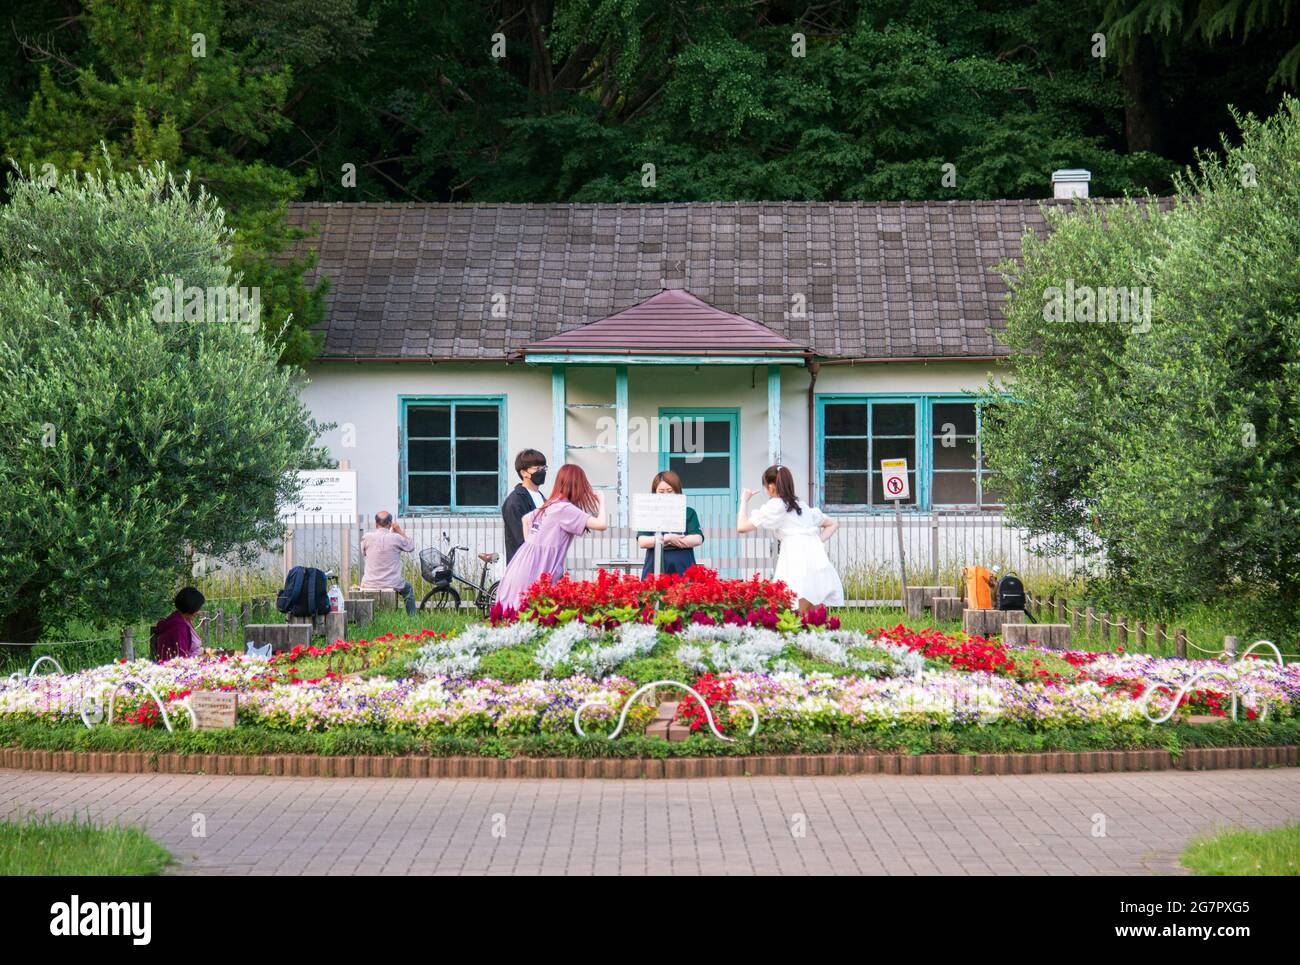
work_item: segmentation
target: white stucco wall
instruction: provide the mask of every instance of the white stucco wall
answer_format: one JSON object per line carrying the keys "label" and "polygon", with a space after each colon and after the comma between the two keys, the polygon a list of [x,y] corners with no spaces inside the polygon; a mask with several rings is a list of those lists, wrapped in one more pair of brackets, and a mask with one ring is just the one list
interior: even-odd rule
{"label": "white stucco wall", "polygon": [[[335,459],[348,459],[358,474],[359,510],[368,514],[382,507],[397,511],[399,494],[399,398],[404,395],[506,396],[506,462],[512,464],[514,453],[525,447],[540,448],[557,468],[561,458],[554,452],[550,367],[497,363],[461,364],[388,363],[352,364],[322,363],[312,367],[301,396],[318,420],[338,424],[321,437]],[[766,366],[631,367],[629,373],[629,418],[643,421],[640,437],[650,444],[629,454],[629,488],[641,492],[659,467],[658,433],[651,428],[662,407],[738,409],[740,417],[740,488],[756,488],[768,460]],[[817,393],[914,393],[971,391],[984,385],[994,369],[987,363],[931,362],[823,366],[817,381]],[[781,461],[791,468],[802,491],[806,491],[809,473],[808,370],[800,366],[782,366]],[[612,368],[568,369],[569,402],[614,402],[614,380]],[[601,416],[612,416],[612,410],[574,409],[569,412],[567,431],[570,444],[595,443]],[[596,483],[613,483],[615,472],[612,456],[575,450],[569,457],[585,467]],[[354,444],[345,447],[345,433]]]}
{"label": "white stucco wall", "polygon": [[[551,369],[517,364],[324,363],[312,367],[301,396],[319,421],[338,423],[321,437],[335,459],[348,459],[358,474],[359,511],[368,517],[380,508],[399,511],[399,398],[404,395],[505,396],[507,466],[519,449],[534,446],[549,455],[553,473],[560,463],[552,438]],[[645,430],[663,407],[737,409],[740,417],[740,475],[736,488],[756,488],[768,459],[766,366],[633,367],[629,371],[630,419],[645,420]],[[1020,534],[1004,529],[999,517],[940,517],[928,513],[905,516],[908,565],[947,578],[971,562],[995,563],[1027,573],[1036,565]],[[934,362],[823,366],[815,388],[821,393],[905,394],[948,393],[980,389],[996,369],[985,363]],[[856,574],[852,597],[888,598],[897,545],[892,516],[842,516],[841,529],[827,549],[844,574]],[[808,370],[798,365],[782,369],[781,420],[783,462],[793,470],[802,493],[808,492]],[[502,551],[499,517],[493,514],[403,519],[419,546],[439,545],[445,529],[474,550]],[[584,538],[569,565],[577,571],[590,571],[603,560],[638,556],[630,530]],[[569,402],[613,402],[613,369],[568,369]],[[650,445],[629,453],[629,491],[645,491],[659,466],[658,432],[640,434]],[[304,530],[297,538],[302,563],[315,552],[320,566],[335,565],[327,556],[339,554],[337,529],[324,527],[318,535]],[[596,442],[597,419],[613,410],[571,409],[566,429],[570,443]],[[600,484],[614,481],[613,456],[578,451],[570,454]],[[762,551],[762,540],[742,542],[712,539],[708,545],[715,554],[749,557]],[[345,432],[354,444],[344,446]],[[508,472],[507,489],[515,483]]]}

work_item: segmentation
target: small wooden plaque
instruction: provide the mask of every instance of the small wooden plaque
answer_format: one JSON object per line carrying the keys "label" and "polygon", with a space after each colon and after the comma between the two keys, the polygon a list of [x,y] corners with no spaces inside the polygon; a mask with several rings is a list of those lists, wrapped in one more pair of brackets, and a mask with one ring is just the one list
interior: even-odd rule
{"label": "small wooden plaque", "polygon": [[236,726],[237,710],[237,694],[233,692],[217,691],[194,691],[189,696],[190,704],[198,721],[198,729],[203,730],[232,728]]}

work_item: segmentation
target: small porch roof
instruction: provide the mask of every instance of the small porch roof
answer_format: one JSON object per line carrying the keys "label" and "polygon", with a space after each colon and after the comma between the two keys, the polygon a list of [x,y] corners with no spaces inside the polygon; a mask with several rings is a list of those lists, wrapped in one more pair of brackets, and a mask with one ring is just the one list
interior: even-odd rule
{"label": "small porch roof", "polygon": [[764,361],[771,362],[802,362],[810,351],[751,319],[714,307],[684,289],[666,289],[638,304],[572,330],[526,345],[521,352],[529,362],[591,362],[609,359],[659,361],[688,360],[720,363]]}

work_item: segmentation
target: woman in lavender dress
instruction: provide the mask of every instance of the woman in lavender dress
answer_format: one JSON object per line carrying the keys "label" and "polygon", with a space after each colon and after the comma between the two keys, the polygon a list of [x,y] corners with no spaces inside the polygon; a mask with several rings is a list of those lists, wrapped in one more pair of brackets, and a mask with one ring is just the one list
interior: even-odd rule
{"label": "woman in lavender dress", "polygon": [[567,553],[573,538],[588,530],[603,531],[608,528],[604,498],[593,490],[584,471],[576,464],[564,464],[556,475],[551,496],[535,511],[524,516],[522,522],[524,542],[508,564],[497,594],[497,602],[504,609],[518,610],[529,588],[545,572],[555,579],[564,572]]}

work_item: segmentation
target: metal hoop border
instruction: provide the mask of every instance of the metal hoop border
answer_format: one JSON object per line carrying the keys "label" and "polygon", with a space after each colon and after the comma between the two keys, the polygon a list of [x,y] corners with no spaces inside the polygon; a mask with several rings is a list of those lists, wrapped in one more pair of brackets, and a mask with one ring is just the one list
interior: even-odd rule
{"label": "metal hoop border", "polygon": [[[660,686],[674,686],[686,691],[693,696],[704,710],[709,728],[716,737],[725,742],[735,742],[735,740],[724,735],[717,728],[710,707],[702,696],[690,686],[679,681],[667,680],[658,680],[646,684],[637,689],[624,703],[617,726],[607,739],[614,740],[624,728],[629,711],[639,696],[652,688]],[[574,715],[574,728],[580,736],[587,737],[581,726],[580,719],[583,710],[590,706],[609,706],[605,700],[593,699],[584,702],[576,708]],[[751,713],[752,723],[747,736],[752,737],[757,731],[759,724],[759,716],[757,710],[749,701],[736,699],[727,703],[743,706]]]}

